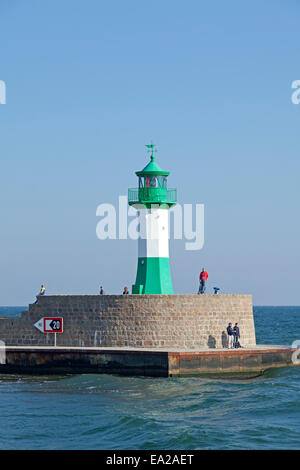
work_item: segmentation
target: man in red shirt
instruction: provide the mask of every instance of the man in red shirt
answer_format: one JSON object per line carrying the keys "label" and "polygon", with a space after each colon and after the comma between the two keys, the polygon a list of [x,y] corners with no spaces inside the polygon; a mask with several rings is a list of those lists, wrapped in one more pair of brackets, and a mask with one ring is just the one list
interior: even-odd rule
{"label": "man in red shirt", "polygon": [[203,268],[200,274],[200,284],[198,294],[204,294],[205,290],[205,283],[208,278],[208,274],[205,270],[204,268]]}

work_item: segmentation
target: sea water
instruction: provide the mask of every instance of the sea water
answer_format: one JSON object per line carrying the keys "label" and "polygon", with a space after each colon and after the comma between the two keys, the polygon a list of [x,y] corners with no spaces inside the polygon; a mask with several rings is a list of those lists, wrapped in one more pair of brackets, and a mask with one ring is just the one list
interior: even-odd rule
{"label": "sea water", "polygon": [[[9,449],[190,449],[300,449],[300,367],[273,370],[258,378],[249,380],[220,380],[200,378],[163,378],[123,377],[108,375],[31,376],[13,375],[0,375],[0,449]],[[277,344],[290,345],[295,340],[300,340],[300,307],[254,307],[257,344]],[[0,307],[0,315],[10,316],[19,315],[23,307]]]}

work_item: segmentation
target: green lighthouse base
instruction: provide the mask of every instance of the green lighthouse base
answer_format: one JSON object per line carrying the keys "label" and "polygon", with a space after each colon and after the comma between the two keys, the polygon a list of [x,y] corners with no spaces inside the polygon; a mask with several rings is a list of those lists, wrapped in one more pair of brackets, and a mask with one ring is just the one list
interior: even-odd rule
{"label": "green lighthouse base", "polygon": [[170,271],[169,258],[155,257],[138,258],[138,265],[136,283],[132,287],[132,294],[164,294],[169,295],[174,294]]}

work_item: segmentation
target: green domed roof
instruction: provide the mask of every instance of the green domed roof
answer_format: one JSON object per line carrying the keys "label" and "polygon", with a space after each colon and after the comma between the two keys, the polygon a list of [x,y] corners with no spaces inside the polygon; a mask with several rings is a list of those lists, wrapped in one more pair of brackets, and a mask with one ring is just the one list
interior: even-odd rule
{"label": "green domed roof", "polygon": [[152,175],[157,175],[168,176],[170,172],[163,171],[162,168],[155,162],[155,158],[153,154],[154,150],[154,145],[150,145],[146,147],[153,149],[152,150],[151,159],[150,161],[142,171],[135,172],[137,176]]}

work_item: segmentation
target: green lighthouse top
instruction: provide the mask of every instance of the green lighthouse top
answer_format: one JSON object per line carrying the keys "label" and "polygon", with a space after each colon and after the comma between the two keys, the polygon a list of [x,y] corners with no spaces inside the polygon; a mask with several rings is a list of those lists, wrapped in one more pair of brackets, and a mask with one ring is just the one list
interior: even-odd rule
{"label": "green lighthouse top", "polygon": [[151,153],[151,157],[150,155],[151,160],[150,161],[142,171],[135,172],[137,176],[140,176],[151,175],[168,176],[170,172],[167,172],[161,169],[161,168],[155,161],[155,159],[154,152],[158,152],[157,151],[154,144],[148,144],[150,145],[146,145],[146,146]]}
{"label": "green lighthouse top", "polygon": [[156,152],[155,147],[152,143],[151,145],[145,145],[150,153],[151,151],[151,159],[147,166],[142,171],[136,172],[139,182],[139,188],[132,188],[128,190],[128,201],[129,205],[141,204],[147,208],[151,208],[152,204],[158,204],[164,208],[168,208],[176,204],[177,198],[177,194],[176,189],[168,189],[167,184],[167,178],[170,172],[163,171],[159,165],[155,161],[154,152]]}

